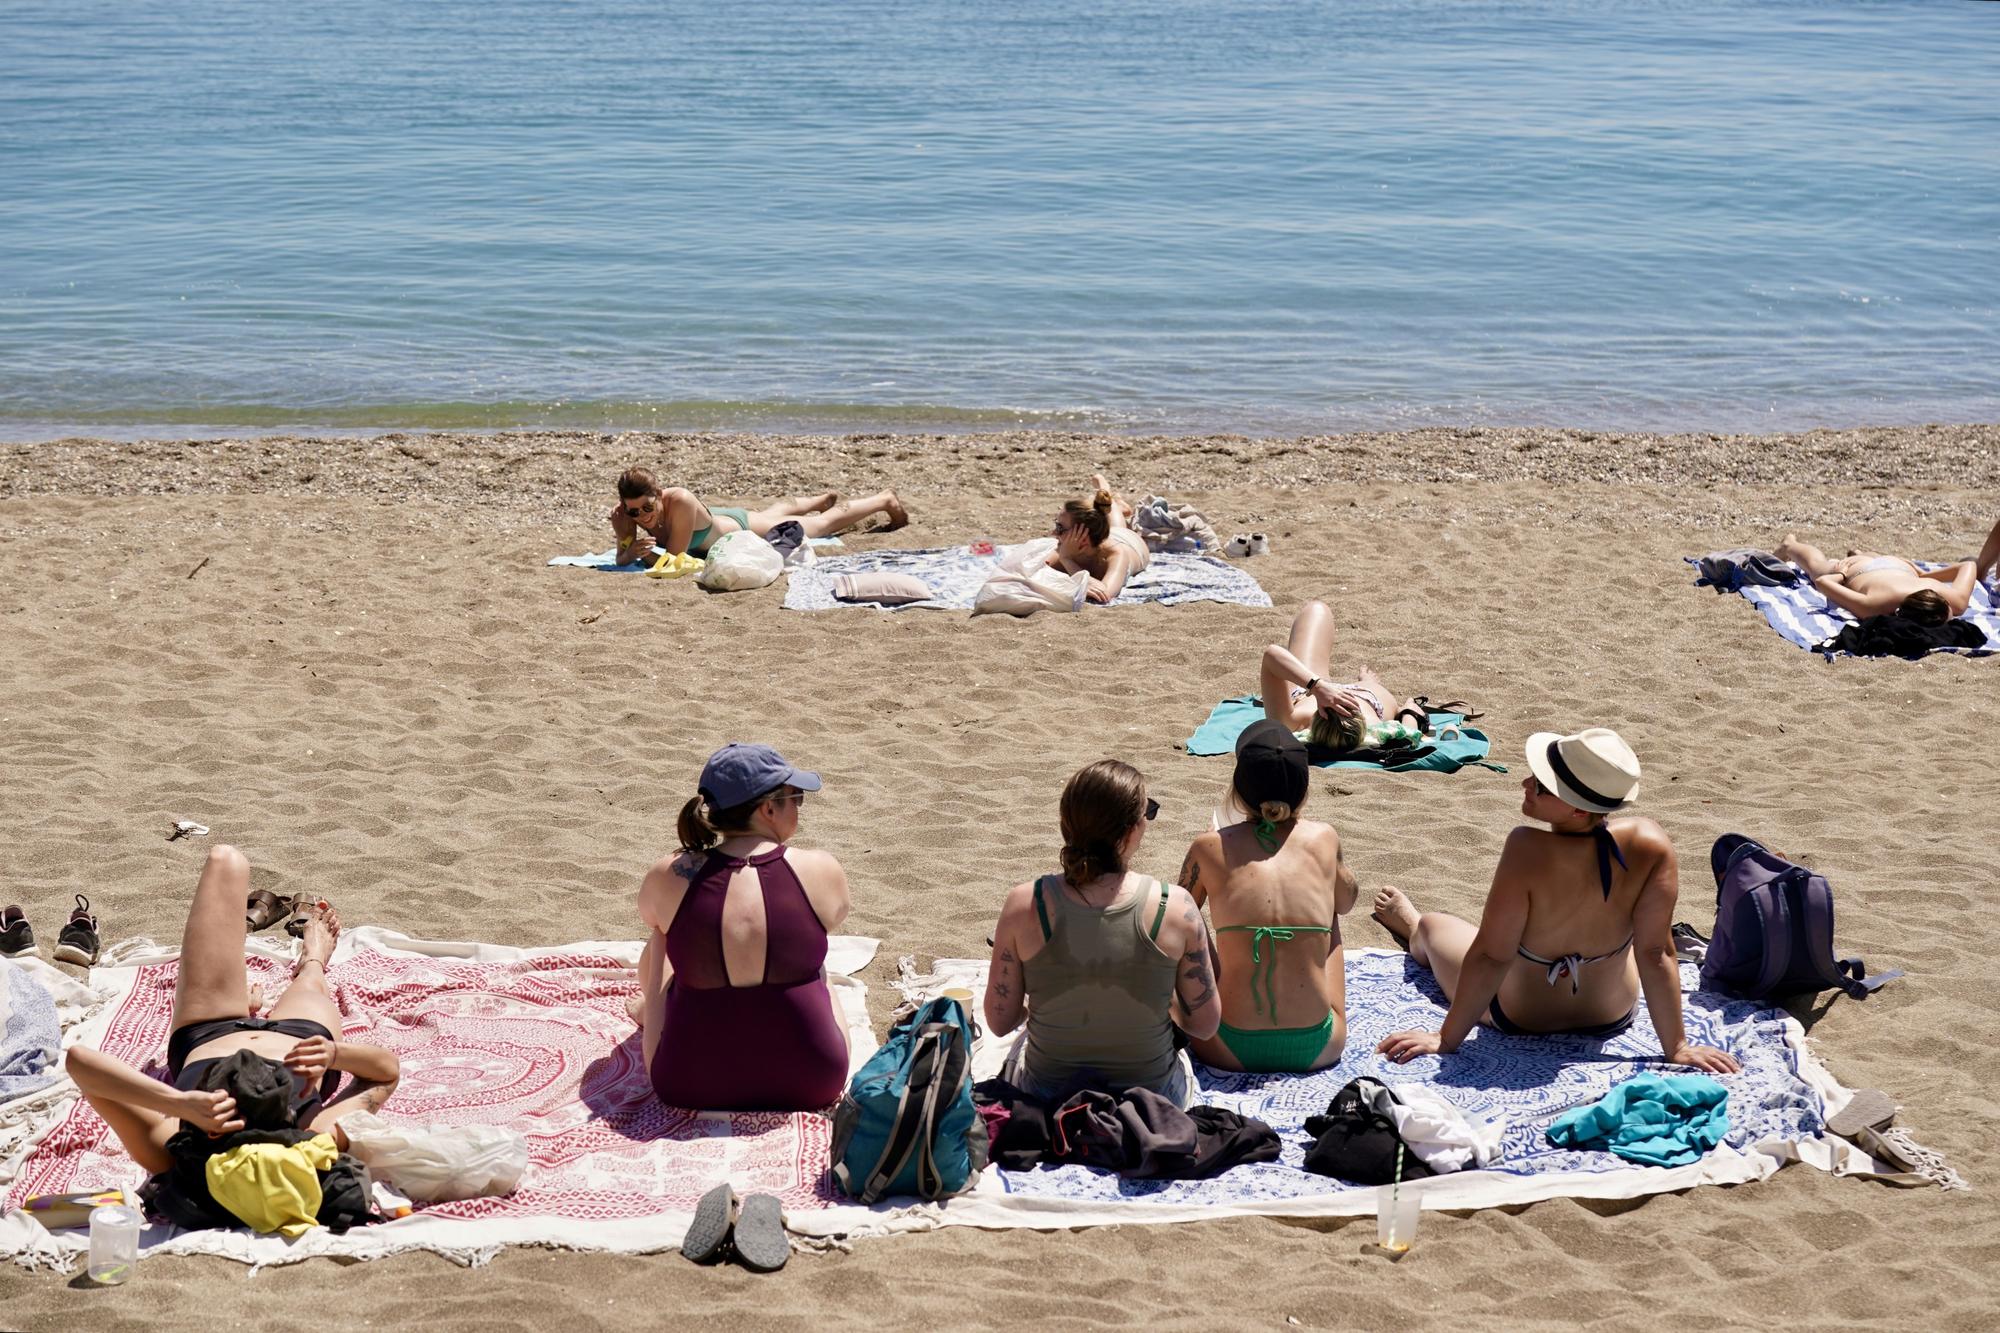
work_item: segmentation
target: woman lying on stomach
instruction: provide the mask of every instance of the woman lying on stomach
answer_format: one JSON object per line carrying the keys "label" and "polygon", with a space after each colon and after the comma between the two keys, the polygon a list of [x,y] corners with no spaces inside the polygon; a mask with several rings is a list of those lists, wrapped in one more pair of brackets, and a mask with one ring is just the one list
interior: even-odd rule
{"label": "woman lying on stomach", "polygon": [[1114,495],[1101,475],[1092,477],[1097,489],[1092,500],[1070,500],[1057,512],[1050,531],[1057,544],[1045,561],[1049,566],[1071,574],[1082,570],[1090,576],[1085,598],[1092,603],[1103,604],[1116,600],[1130,578],[1148,568],[1151,554],[1142,536],[1130,524],[1131,507]]}
{"label": "woman lying on stomach", "polygon": [[876,514],[887,515],[886,531],[906,526],[910,516],[892,489],[858,501],[841,502],[836,493],[777,500],[755,510],[708,505],[684,488],[662,488],[649,471],[633,468],[621,474],[617,482],[618,503],[608,515],[617,543],[618,564],[650,559],[664,553],[703,557],[711,546],[729,533],[741,530],[763,537],[785,520],[798,520],[807,538],[824,537],[845,531]]}
{"label": "woman lying on stomach", "polygon": [[1522,813],[1550,827],[1513,829],[1506,841],[1479,927],[1446,913],[1419,914],[1402,891],[1386,887],[1374,899],[1374,916],[1433,974],[1451,1003],[1441,1031],[1397,1031],[1377,1047],[1398,1064],[1423,1055],[1453,1053],[1480,1022],[1512,1035],[1569,1033],[1609,1039],[1632,1026],[1641,990],[1668,1061],[1713,1072],[1734,1073],[1740,1065],[1726,1052],[1686,1041],[1679,977],[1671,929],[1678,888],[1675,854],[1663,831],[1647,817],[1607,818],[1636,797],[1640,770],[1634,753],[1613,730],[1593,727],[1570,737],[1541,732],[1529,738]]}
{"label": "woman lying on stomach", "polygon": [[1180,878],[1196,904],[1206,903],[1213,921],[1223,1016],[1216,1036],[1192,1042],[1194,1055],[1216,1068],[1262,1072],[1306,1072],[1338,1062],[1346,1035],[1343,943],[1338,917],[1352,908],[1357,890],[1355,878],[1342,861],[1340,837],[1331,826],[1298,817],[1310,787],[1306,748],[1283,722],[1265,720],[1245,729],[1237,743],[1232,793],[1248,818],[1194,839]]}
{"label": "woman lying on stomach", "polygon": [[1007,1058],[1003,1076],[1031,1096],[1056,1105],[1078,1090],[1122,1091],[1143,1087],[1186,1107],[1193,1092],[1191,1070],[1176,1048],[1175,1024],[1196,1040],[1213,1036],[1221,1016],[1200,911],[1185,890],[1127,870],[1159,805],[1147,796],[1144,778],[1127,764],[1107,759],[1089,765],[1071,777],[1061,796],[1062,870],[1009,890],[996,927],[984,1011],[989,1031],[1000,1037],[1026,1025]]}
{"label": "woman lying on stomach", "polygon": [[638,968],[641,992],[633,1012],[641,1027],[644,1056],[657,1097],[670,1106],[708,1110],[814,1110],[831,1105],[845,1087],[849,1059],[845,1025],[824,973],[828,934],[844,921],[851,907],[847,878],[830,853],[792,848],[806,795],[821,788],[819,775],[796,769],[769,745],[732,743],[713,753],[679,819],[680,850],[654,864],[639,889],[639,914],[651,931]]}
{"label": "woman lying on stomach", "polygon": [[[343,1151],[348,1145],[338,1119],[354,1111],[378,1109],[393,1091],[401,1074],[397,1056],[389,1050],[337,1038],[342,1018],[326,987],[325,967],[338,935],[338,919],[330,908],[311,908],[294,977],[266,1018],[257,1018],[245,967],[245,909],[250,887],[248,861],[232,846],[212,848],[200,876],[184,932],[167,1057],[171,1087],[102,1052],[78,1045],[67,1052],[67,1072],[136,1162],[153,1174],[170,1168],[169,1142],[185,1123],[216,1137],[248,1129],[302,1129],[328,1132]],[[256,1108],[242,1107],[209,1076],[242,1050],[289,1071],[290,1103]],[[329,1101],[344,1072],[355,1079],[341,1096]]]}

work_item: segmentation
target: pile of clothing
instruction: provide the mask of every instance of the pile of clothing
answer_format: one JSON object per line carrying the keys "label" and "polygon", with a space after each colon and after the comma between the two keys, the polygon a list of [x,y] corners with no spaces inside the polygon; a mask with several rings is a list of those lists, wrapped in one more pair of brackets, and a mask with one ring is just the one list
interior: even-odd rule
{"label": "pile of clothing", "polygon": [[1153,551],[1204,551],[1217,554],[1222,548],[1221,539],[1205,516],[1187,503],[1177,504],[1159,496],[1149,496],[1133,510],[1132,525]]}
{"label": "pile of clothing", "polygon": [[1053,1108],[1003,1079],[991,1079],[974,1086],[974,1102],[986,1124],[990,1144],[989,1159],[1006,1170],[1028,1170],[1037,1166],[1075,1164],[1110,1170],[1130,1179],[1206,1179],[1239,1164],[1277,1161],[1282,1147],[1277,1133],[1267,1123],[1210,1105],[1180,1109],[1171,1100],[1141,1088],[1117,1094],[1082,1090]]}
{"label": "pile of clothing", "polygon": [[1470,1117],[1429,1087],[1410,1083],[1391,1087],[1369,1076],[1350,1080],[1333,1098],[1324,1115],[1308,1118],[1305,1128],[1317,1138],[1304,1161],[1305,1170],[1362,1185],[1386,1185],[1396,1178],[1415,1179],[1490,1165],[1498,1156],[1506,1124]]}

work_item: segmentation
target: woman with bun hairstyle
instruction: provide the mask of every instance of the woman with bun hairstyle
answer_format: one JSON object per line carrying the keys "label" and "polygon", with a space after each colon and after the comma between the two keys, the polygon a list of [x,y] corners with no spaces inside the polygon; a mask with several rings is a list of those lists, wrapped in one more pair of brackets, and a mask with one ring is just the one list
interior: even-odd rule
{"label": "woman with bun hairstyle", "polygon": [[684,805],[677,824],[681,848],[652,866],[639,889],[639,914],[651,931],[639,967],[641,995],[635,1012],[654,1091],[667,1105],[706,1110],[814,1110],[832,1105],[845,1086],[849,1066],[845,1022],[824,976],[827,939],[851,910],[847,878],[832,854],[791,847],[807,794],[821,789],[820,776],[796,768],[768,745],[732,743],[715,752],[703,767],[697,795]]}
{"label": "woman with bun hairstyle", "polygon": [[1091,477],[1096,492],[1090,500],[1069,500],[1056,514],[1051,531],[1058,545],[1046,560],[1049,565],[1071,574],[1082,570],[1090,575],[1085,597],[1092,603],[1105,604],[1114,601],[1132,576],[1147,569],[1151,554],[1142,536],[1130,526],[1131,507],[1115,495],[1101,474]]}
{"label": "woman with bun hairstyle", "polygon": [[1176,1048],[1175,1025],[1196,1040],[1214,1035],[1221,1015],[1200,911],[1186,891],[1128,869],[1159,806],[1148,796],[1144,778],[1131,766],[1107,758],[1083,768],[1067,782],[1060,801],[1061,871],[1010,888],[996,926],[984,1011],[989,1032],[1002,1037],[1026,1025],[1005,1063],[1004,1076],[1026,1094],[1055,1106],[1080,1089],[1118,1093],[1142,1087],[1186,1107],[1193,1092],[1192,1068]]}
{"label": "woman with bun hairstyle", "polygon": [[1566,1033],[1609,1039],[1632,1026],[1642,992],[1667,1062],[1729,1074],[1741,1067],[1729,1053],[1687,1041],[1681,1003],[1680,978],[1671,931],[1678,890],[1677,861],[1667,836],[1652,819],[1621,814],[1638,793],[1640,766],[1630,747],[1610,728],[1590,728],[1570,736],[1538,732],[1527,741],[1522,814],[1549,827],[1515,827],[1506,840],[1479,926],[1444,913],[1419,913],[1402,891],[1386,886],[1375,896],[1373,916],[1433,975],[1451,1003],[1441,1031],[1397,1031],[1381,1041],[1377,1049],[1399,1064],[1428,1054],[1451,1054],[1480,1023],[1511,1035]]}
{"label": "woman with bun hairstyle", "polygon": [[1213,924],[1222,1013],[1217,1034],[1191,1043],[1195,1056],[1215,1068],[1261,1072],[1307,1072],[1337,1063],[1346,1037],[1343,941],[1338,917],[1353,908],[1358,884],[1343,860],[1340,837],[1332,826],[1299,817],[1309,790],[1307,748],[1283,722],[1267,719],[1246,729],[1237,741],[1231,806],[1247,818],[1197,837],[1189,850],[1179,880],[1197,904],[1206,903]]}

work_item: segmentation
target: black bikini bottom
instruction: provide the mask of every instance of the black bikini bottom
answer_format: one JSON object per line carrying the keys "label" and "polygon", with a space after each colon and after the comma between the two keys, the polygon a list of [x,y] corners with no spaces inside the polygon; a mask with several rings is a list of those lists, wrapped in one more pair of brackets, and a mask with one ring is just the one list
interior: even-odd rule
{"label": "black bikini bottom", "polygon": [[1518,1036],[1553,1035],[1573,1035],[1599,1039],[1608,1039],[1621,1034],[1632,1026],[1636,1019],[1637,1004],[1622,1017],[1603,1024],[1563,1029],[1553,1033],[1537,1033],[1521,1027],[1505,1016],[1496,994],[1489,1007],[1489,1017],[1493,1027],[1504,1034]]}

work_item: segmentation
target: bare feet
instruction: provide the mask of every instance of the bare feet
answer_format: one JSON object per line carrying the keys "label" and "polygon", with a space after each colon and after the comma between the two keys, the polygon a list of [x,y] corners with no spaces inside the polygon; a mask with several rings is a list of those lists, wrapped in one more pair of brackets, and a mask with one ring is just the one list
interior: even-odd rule
{"label": "bare feet", "polygon": [[831,490],[814,497],[807,497],[802,500],[807,512],[823,512],[837,505],[841,500],[840,492]]}
{"label": "bare feet", "polygon": [[301,944],[300,964],[315,960],[324,967],[330,959],[340,930],[337,911],[323,899],[301,906],[304,923]]}
{"label": "bare feet", "polygon": [[248,1011],[250,1016],[255,1017],[262,1013],[266,999],[266,992],[263,983],[259,982],[248,983]]}
{"label": "bare feet", "polygon": [[1421,917],[1409,899],[1400,889],[1385,885],[1376,895],[1372,904],[1372,918],[1393,936],[1401,947],[1407,950]]}
{"label": "bare feet", "polygon": [[908,511],[894,491],[890,490],[885,493],[887,497],[886,514],[888,521],[881,531],[893,531],[907,526],[910,520]]}
{"label": "bare feet", "polygon": [[1774,554],[1781,560],[1796,562],[1797,542],[1795,533],[1788,532],[1774,550]]}

